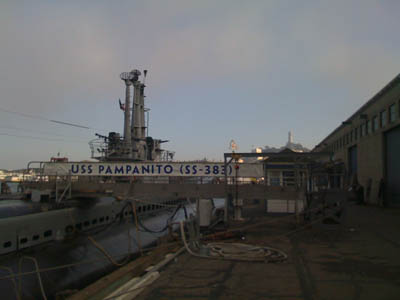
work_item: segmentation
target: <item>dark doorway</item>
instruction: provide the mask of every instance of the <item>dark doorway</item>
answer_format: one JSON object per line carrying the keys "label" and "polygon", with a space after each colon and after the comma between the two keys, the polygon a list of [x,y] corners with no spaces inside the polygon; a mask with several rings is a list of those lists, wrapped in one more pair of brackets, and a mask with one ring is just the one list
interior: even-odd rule
{"label": "dark doorway", "polygon": [[386,150],[386,183],[385,202],[391,205],[400,206],[400,127],[398,127],[389,131],[385,134]]}
{"label": "dark doorway", "polygon": [[356,145],[351,147],[348,150],[348,162],[349,178],[352,178],[353,174],[357,174],[358,163],[357,156],[357,147]]}

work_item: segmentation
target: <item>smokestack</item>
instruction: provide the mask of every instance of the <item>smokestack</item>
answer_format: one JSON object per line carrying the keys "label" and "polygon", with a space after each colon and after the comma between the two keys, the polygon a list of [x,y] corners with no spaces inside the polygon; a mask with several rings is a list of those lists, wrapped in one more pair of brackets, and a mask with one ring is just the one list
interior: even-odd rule
{"label": "smokestack", "polygon": [[[135,69],[130,72],[131,76],[132,74],[133,92],[134,90],[133,95],[132,114],[132,118],[130,126],[131,133],[132,135],[132,139],[140,138],[140,134],[138,131],[138,126],[139,128],[138,121],[140,124],[140,116],[139,112],[140,108],[139,106],[140,100],[140,84],[139,77],[142,73],[138,70]],[[135,145],[135,140],[133,144]]]}
{"label": "smokestack", "polygon": [[141,99],[140,92],[140,87],[141,85],[139,81],[138,81],[134,83],[134,98],[132,111],[133,115],[132,124],[131,122],[131,127],[133,135],[133,138],[141,138],[140,133],[140,120],[141,116],[140,109],[140,97]]}
{"label": "smokestack", "polygon": [[130,120],[130,89],[131,81],[127,80],[125,80],[126,88],[125,106],[124,125],[124,139],[127,149],[129,149],[129,157],[130,155],[131,143],[131,139]]}

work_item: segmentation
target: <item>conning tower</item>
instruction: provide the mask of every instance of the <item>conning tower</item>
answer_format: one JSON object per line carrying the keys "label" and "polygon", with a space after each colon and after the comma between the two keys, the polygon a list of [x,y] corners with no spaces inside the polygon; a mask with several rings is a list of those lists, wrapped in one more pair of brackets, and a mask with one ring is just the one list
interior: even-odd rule
{"label": "conning tower", "polygon": [[[139,80],[142,73],[135,69],[129,72],[124,72],[120,74],[120,78],[125,82],[125,102],[122,104],[120,100],[120,107],[124,114],[123,138],[119,133],[111,132],[106,136],[95,134],[98,138],[89,143],[92,153],[92,157],[101,161],[143,161],[148,160],[152,161],[162,160],[164,150],[161,149],[161,144],[168,141],[166,140],[154,139],[148,135],[148,124],[146,127],[146,121],[148,122],[148,113],[149,109],[145,108],[145,95],[144,91],[146,86],[144,82],[147,75],[147,70],[143,70],[143,83]],[[146,119],[146,111],[147,112],[147,121]]]}

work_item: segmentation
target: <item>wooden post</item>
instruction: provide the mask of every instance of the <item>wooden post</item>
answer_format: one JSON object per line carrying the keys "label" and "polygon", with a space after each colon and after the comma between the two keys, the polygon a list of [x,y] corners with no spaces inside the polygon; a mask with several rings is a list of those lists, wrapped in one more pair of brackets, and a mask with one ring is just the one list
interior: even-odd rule
{"label": "wooden post", "polygon": [[227,177],[228,170],[228,166],[225,154],[224,156],[224,160],[225,176],[225,197],[224,214],[224,223],[227,224],[228,222],[228,175]]}
{"label": "wooden post", "polygon": [[298,169],[297,160],[295,157],[294,163],[295,179],[296,193],[295,206],[296,224],[299,224],[300,222],[299,217],[298,202],[299,186]]}
{"label": "wooden post", "polygon": [[[263,163],[264,169],[264,190],[265,192],[267,188],[268,190],[268,179],[269,181],[268,174],[268,164],[264,159],[264,165]],[[264,196],[265,212],[266,214],[268,211],[268,200],[266,196],[265,195],[268,193],[265,193]]]}
{"label": "wooden post", "polygon": [[199,202],[200,198],[198,196],[196,199],[196,213],[197,211],[196,222],[197,223],[196,226],[195,231],[196,231],[195,233],[198,238],[200,235],[200,207]]}
{"label": "wooden post", "polygon": [[58,203],[58,190],[57,177],[57,173],[56,171],[55,182],[55,191],[56,197],[55,202]]}
{"label": "wooden post", "polygon": [[236,158],[235,161],[235,192],[234,209],[234,219],[237,220],[240,218],[239,214],[240,209],[239,207],[239,203],[238,178],[238,170],[237,165],[238,163]]}

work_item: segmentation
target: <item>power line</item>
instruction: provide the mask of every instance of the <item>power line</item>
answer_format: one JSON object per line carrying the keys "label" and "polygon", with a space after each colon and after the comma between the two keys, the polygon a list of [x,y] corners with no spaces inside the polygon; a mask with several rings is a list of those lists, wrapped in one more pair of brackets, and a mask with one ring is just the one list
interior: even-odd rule
{"label": "power line", "polygon": [[0,111],[5,112],[11,114],[13,114],[28,118],[41,120],[59,124],[64,125],[80,128],[85,129],[89,129],[93,130],[104,131],[106,132],[107,130],[90,127],[82,125],[69,122],[65,122],[56,120],[49,119],[41,116],[24,113],[10,110],[2,108],[0,108]]}
{"label": "power line", "polygon": [[51,122],[60,124],[65,125],[81,128],[88,129],[92,129],[92,128],[85,126],[71,123],[65,122],[54,120],[48,120]]}

